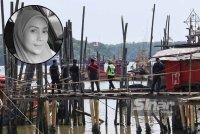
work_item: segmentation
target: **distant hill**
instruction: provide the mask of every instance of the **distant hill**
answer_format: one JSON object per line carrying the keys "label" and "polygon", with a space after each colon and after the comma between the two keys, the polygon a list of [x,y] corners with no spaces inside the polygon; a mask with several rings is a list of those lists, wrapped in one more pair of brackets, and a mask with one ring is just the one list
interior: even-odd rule
{"label": "distant hill", "polygon": [[[87,57],[92,56],[96,56],[96,55],[97,50],[100,54],[102,59],[103,55],[105,59],[111,59],[114,57],[117,59],[121,59],[122,51],[122,44],[106,44],[94,42],[90,42],[92,43],[88,43],[87,50]],[[128,43],[126,44],[127,50],[127,60],[130,61],[134,61],[135,57],[139,54],[142,49],[144,49],[145,50],[147,55],[149,55],[149,42],[136,42],[138,43],[133,42],[132,43]],[[74,54],[75,58],[79,60],[80,52],[80,41],[75,39],[73,39]],[[3,65],[4,63],[3,50],[3,39],[1,33],[0,36],[0,65]],[[161,49],[158,47],[152,47],[152,56],[157,51]],[[153,46],[158,45],[160,45],[160,42],[153,42]],[[182,42],[173,42],[176,44],[180,44],[184,42]]]}
{"label": "distant hill", "polygon": [[[87,57],[92,56],[96,56],[96,52],[98,51],[100,53],[101,57],[101,59],[103,55],[105,59],[109,59],[115,57],[115,59],[121,59],[122,55],[122,43],[120,44],[106,44],[94,42],[91,43],[88,43],[87,50]],[[134,60],[136,57],[141,51],[141,50],[145,50],[147,56],[149,56],[149,42],[136,42],[138,43],[133,42],[131,43],[126,43],[127,53],[127,60],[130,61],[134,61]],[[78,40],[73,39],[74,50],[74,54],[76,59],[79,59],[80,49],[80,41]],[[153,56],[157,51],[161,50],[160,47],[153,47],[160,45],[160,42],[153,42],[152,53]],[[183,42],[174,42],[174,44],[181,44],[185,42]]]}

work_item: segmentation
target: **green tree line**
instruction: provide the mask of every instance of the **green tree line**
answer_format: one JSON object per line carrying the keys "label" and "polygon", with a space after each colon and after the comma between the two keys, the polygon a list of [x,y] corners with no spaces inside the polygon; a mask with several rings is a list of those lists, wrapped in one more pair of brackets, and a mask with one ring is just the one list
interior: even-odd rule
{"label": "green tree line", "polygon": [[[105,44],[98,42],[89,42],[87,45],[87,47],[86,52],[87,50],[86,56],[89,57],[96,57],[97,51],[100,53],[102,59],[103,55],[105,60],[108,59],[113,59],[113,58],[117,59],[121,59],[122,55],[122,43],[118,44]],[[126,43],[127,53],[127,60],[130,61],[134,61],[137,55],[138,55],[143,49],[148,57],[149,53],[149,42],[133,42],[129,43]],[[73,50],[75,58],[79,60],[80,54],[80,41],[75,39],[73,39],[73,46],[74,50]],[[3,40],[3,38],[1,34],[0,36],[0,65],[4,65]],[[152,47],[152,55],[156,53],[156,51],[160,51],[160,47]],[[153,42],[153,46],[155,46],[160,45],[160,42]],[[174,42],[174,44],[180,44],[184,42],[182,42]]]}

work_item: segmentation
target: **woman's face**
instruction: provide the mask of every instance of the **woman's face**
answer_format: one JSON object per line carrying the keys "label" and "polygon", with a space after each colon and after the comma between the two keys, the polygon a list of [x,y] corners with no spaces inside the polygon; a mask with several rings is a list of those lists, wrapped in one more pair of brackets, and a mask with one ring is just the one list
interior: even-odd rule
{"label": "woman's face", "polygon": [[23,34],[24,38],[24,48],[28,54],[29,53],[35,55],[37,55],[41,53],[45,47],[46,43],[47,45],[48,35],[48,26],[46,22],[43,18],[39,17],[37,17],[32,19],[26,24]]}

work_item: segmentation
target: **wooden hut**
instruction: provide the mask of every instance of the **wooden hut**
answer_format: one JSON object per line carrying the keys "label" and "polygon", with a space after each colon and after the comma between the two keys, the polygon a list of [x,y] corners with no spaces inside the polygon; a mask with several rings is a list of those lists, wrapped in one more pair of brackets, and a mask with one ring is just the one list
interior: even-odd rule
{"label": "wooden hut", "polygon": [[[183,90],[187,90],[190,83],[190,81],[189,79],[191,78],[191,82],[192,90],[199,90],[200,88],[200,47],[195,47],[190,46],[192,47],[182,48],[172,48],[157,52],[153,57],[160,57],[160,60],[164,62],[165,66],[165,83],[167,90],[168,91]],[[190,76],[190,71],[191,73],[191,77]],[[190,61],[191,59],[191,63]]]}

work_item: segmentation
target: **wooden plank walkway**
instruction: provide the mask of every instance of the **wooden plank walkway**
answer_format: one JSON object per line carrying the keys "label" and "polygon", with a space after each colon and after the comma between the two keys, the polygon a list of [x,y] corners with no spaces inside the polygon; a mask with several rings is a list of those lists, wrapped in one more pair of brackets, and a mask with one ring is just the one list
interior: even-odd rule
{"label": "wooden plank walkway", "polygon": [[95,91],[96,92],[92,93],[91,90],[84,90],[84,93],[79,92],[67,91],[62,90],[62,92],[61,94],[57,94],[55,90],[55,94],[52,95],[51,93],[42,94],[38,95],[37,92],[33,92],[35,93],[31,95],[14,95],[10,96],[10,99],[14,100],[25,101],[35,101],[39,99],[50,100],[57,100],[76,99],[80,99],[78,98],[87,99],[115,99],[113,100],[120,99],[129,99],[146,98],[150,99],[167,100],[172,100],[177,101],[181,99],[187,99],[193,97],[198,97],[200,96],[200,92],[191,92],[190,96],[188,92],[160,92],[159,96],[156,92],[153,94],[149,94],[149,91],[139,91],[139,89],[129,89],[128,91],[125,89],[118,89],[116,90],[110,90],[112,91],[105,90],[101,90],[103,91],[99,93]]}

